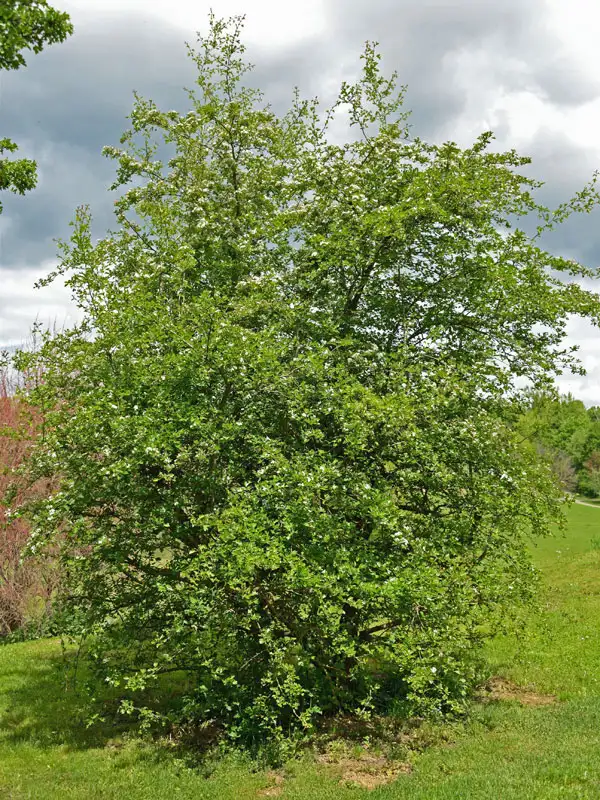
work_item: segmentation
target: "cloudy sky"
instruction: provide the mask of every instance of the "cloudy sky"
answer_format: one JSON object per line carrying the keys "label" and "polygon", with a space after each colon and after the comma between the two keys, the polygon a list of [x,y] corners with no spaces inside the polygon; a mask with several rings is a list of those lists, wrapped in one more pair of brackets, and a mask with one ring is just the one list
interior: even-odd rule
{"label": "cloudy sky", "polygon": [[[547,181],[541,197],[552,205],[568,198],[600,167],[600,13],[594,0],[305,0],[301,3],[261,0],[54,0],[53,4],[71,13],[76,32],[69,40],[29,59],[28,68],[0,77],[0,134],[20,142],[21,153],[39,161],[39,188],[24,197],[6,196],[0,222],[0,346],[23,343],[36,316],[44,323],[68,324],[75,317],[66,291],[57,285],[34,291],[32,284],[56,263],[55,238],[67,238],[74,209],[83,202],[91,206],[99,235],[112,225],[110,185],[114,165],[100,154],[103,144],[117,144],[131,107],[133,89],[155,100],[160,107],[186,109],[183,87],[192,85],[194,73],[183,43],[195,41],[195,31],[206,31],[209,7],[219,16],[245,12],[249,56],[256,65],[255,78],[275,107],[285,108],[295,84],[306,94],[328,98],[342,79],[354,74],[364,39],[379,40],[386,68],[399,70],[401,82],[408,84],[407,106],[412,110],[413,133],[434,141],[452,139],[466,147],[480,131],[492,129],[501,148],[514,147],[533,158],[530,174]],[[589,404],[600,404],[600,332],[574,321],[569,340],[579,345],[588,376],[561,379],[561,386]],[[554,235],[548,246],[594,267],[600,265],[600,210],[572,222]]]}

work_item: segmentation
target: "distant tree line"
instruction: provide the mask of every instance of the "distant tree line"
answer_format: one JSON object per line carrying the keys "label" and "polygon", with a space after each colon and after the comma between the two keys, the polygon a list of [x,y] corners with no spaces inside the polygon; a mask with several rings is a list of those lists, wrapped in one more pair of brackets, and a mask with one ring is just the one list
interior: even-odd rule
{"label": "distant tree line", "polygon": [[590,497],[600,497],[600,405],[586,408],[583,402],[574,398],[571,394],[561,395],[542,393],[534,393],[531,398],[531,404],[522,421],[526,435],[533,441],[538,452],[548,459],[556,476],[561,484],[567,491],[580,493]]}

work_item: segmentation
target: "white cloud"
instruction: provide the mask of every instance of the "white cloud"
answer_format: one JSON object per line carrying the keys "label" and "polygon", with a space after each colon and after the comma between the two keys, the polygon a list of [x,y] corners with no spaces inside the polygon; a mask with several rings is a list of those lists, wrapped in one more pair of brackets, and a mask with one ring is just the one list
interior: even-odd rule
{"label": "white cloud", "polygon": [[588,0],[571,0],[567,3],[562,0],[546,0],[547,6],[547,12],[542,23],[554,32],[558,34],[565,48],[574,59],[588,72],[598,75],[600,71],[600,63],[598,59],[598,37],[600,33],[600,9],[597,4]]}
{"label": "white cloud", "polygon": [[37,267],[27,267],[19,269],[7,269],[0,266],[0,283],[2,290],[0,297],[0,346],[22,346],[28,339],[33,323],[36,319],[45,327],[59,329],[74,324],[78,318],[78,312],[71,300],[69,292],[60,278],[45,288],[33,289],[36,281],[48,274],[56,265],[50,262]]}
{"label": "white cloud", "polygon": [[545,0],[547,12],[540,21],[540,29],[546,28],[556,37],[558,49],[551,54],[551,65],[561,76],[567,98],[577,99],[583,79],[589,87],[596,87],[595,98],[571,105],[557,105],[541,93],[540,89],[528,75],[528,67],[536,67],[535,62],[530,62],[530,53],[523,50],[519,57],[499,57],[499,52],[482,42],[480,49],[460,52],[453,57],[455,76],[467,98],[466,108],[462,118],[450,134],[464,144],[484,129],[505,129],[505,141],[519,150],[527,150],[527,145],[540,131],[562,135],[575,144],[595,154],[600,162],[600,60],[598,56],[598,42],[600,38],[600,7],[587,0]]}
{"label": "white cloud", "polygon": [[211,8],[220,17],[242,14],[246,14],[245,41],[270,49],[278,49],[303,39],[320,34],[327,26],[324,0],[304,0],[300,3],[287,3],[280,0],[205,0],[64,0],[60,6],[72,14],[74,21],[85,16],[104,14],[116,16],[128,12],[132,12],[160,18],[170,24],[194,33],[198,30],[206,30],[208,15]]}
{"label": "white cloud", "polygon": [[586,405],[600,405],[600,337],[598,328],[593,326],[589,321],[574,318],[569,324],[567,341],[571,344],[577,344],[579,348],[578,356],[586,370],[586,376],[566,374],[561,376],[556,380],[561,393],[571,393],[578,399],[582,400]]}

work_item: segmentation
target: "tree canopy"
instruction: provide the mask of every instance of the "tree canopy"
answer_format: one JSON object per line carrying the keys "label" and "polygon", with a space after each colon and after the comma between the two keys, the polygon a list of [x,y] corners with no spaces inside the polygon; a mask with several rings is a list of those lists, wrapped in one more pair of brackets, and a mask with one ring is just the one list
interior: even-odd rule
{"label": "tree canopy", "polygon": [[[0,7],[0,70],[15,70],[27,65],[23,51],[40,52],[48,45],[63,42],[74,30],[67,13],[58,11],[49,5],[47,0],[2,0]],[[35,162],[30,159],[12,160],[8,158],[0,158],[0,190],[8,190],[20,194],[35,188],[37,180]],[[0,155],[18,151],[18,146],[8,138],[0,138]],[[0,202],[0,214],[3,207]]]}
{"label": "tree canopy", "polygon": [[[535,583],[527,549],[528,536],[545,534],[560,514],[562,495],[546,465],[525,445],[516,423],[524,408],[523,379],[541,386],[562,368],[579,368],[574,353],[563,345],[566,321],[574,313],[599,323],[599,297],[576,282],[597,272],[541,249],[538,236],[574,212],[591,210],[598,201],[595,180],[554,212],[535,201],[536,182],[521,174],[529,159],[489,149],[494,136],[485,132],[468,149],[411,138],[402,86],[380,72],[377,48],[367,43],[358,81],[342,85],[337,103],[329,111],[295,93],[288,113],[279,117],[247,83],[240,20],[211,20],[210,30],[190,52],[199,70],[188,113],[166,111],[138,96],[120,147],[104,151],[117,163],[116,230],[95,242],[89,209],[79,209],[56,274],[64,273],[84,320],[69,331],[46,336],[39,353],[18,356],[20,369],[35,363],[45,376],[29,399],[44,410],[44,428],[29,463],[30,480],[58,475],[59,491],[29,506],[33,550],[59,544],[69,581],[62,602],[73,634],[85,638],[99,675],[121,695],[123,712],[156,715],[149,691],[167,673],[182,673],[181,696],[170,717],[222,728],[233,740],[251,743],[309,731],[323,714],[391,708],[440,713],[460,708],[477,677],[479,644],[509,619]],[[348,141],[336,144],[330,134],[332,121],[345,112],[350,128]],[[527,214],[538,218],[537,235],[529,236],[516,225]],[[174,152],[166,163],[156,156],[162,142]]]}

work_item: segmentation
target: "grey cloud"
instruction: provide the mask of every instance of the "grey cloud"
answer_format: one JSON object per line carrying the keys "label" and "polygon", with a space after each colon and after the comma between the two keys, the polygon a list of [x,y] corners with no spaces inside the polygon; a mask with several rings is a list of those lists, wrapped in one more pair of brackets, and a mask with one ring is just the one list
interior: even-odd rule
{"label": "grey cloud", "polygon": [[[355,51],[366,38],[378,40],[388,68],[398,69],[401,83],[408,83],[408,105],[413,108],[415,128],[424,136],[435,135],[441,127],[445,127],[464,110],[465,98],[463,89],[455,80],[454,59],[468,51],[483,51],[493,72],[495,87],[511,91],[528,88],[557,105],[579,104],[599,95],[600,88],[576,67],[565,55],[557,38],[544,26],[545,4],[543,0],[504,0],[414,0],[410,3],[390,0],[329,0],[332,41],[338,44],[338,58],[351,49]],[[474,73],[471,80],[476,81],[480,78]]]}
{"label": "grey cloud", "polygon": [[30,61],[28,68],[3,76],[3,104],[6,108],[2,125],[18,134],[30,135],[33,131],[38,139],[44,138],[100,152],[102,146],[117,139],[126,122],[125,118],[131,109],[133,90],[152,97],[160,104],[171,103],[175,109],[185,98],[181,88],[193,81],[193,68],[186,55],[183,31],[137,14],[79,26],[75,35],[65,43],[48,49]]}
{"label": "grey cloud", "polygon": [[365,38],[378,40],[387,68],[398,69],[400,81],[408,85],[408,104],[413,110],[413,122],[420,135],[430,136],[464,110],[465,94],[454,79],[452,59],[464,51],[484,47],[502,49],[516,32],[530,28],[530,17],[541,4],[536,0],[526,4],[517,0],[501,3],[461,0],[449,2],[430,0],[400,3],[395,0],[351,0],[330,0],[330,15],[336,41],[356,50]]}
{"label": "grey cloud", "polygon": [[[20,142],[30,141],[23,151],[40,161],[41,180],[38,189],[24,198],[6,198],[5,215],[11,223],[3,234],[0,255],[2,264],[30,263],[56,255],[52,237],[65,237],[75,206],[89,202],[95,213],[98,230],[103,231],[111,219],[111,198],[106,191],[114,166],[101,156],[102,145],[117,143],[132,105],[132,90],[153,98],[160,106],[184,109],[188,101],[181,87],[193,84],[195,66],[186,56],[184,31],[138,14],[80,24],[73,38],[31,59],[28,68],[2,77],[3,133]],[[513,82],[533,80],[529,73],[543,75],[546,84],[553,82],[552,71],[543,72],[556,43],[539,34],[541,0],[524,4],[519,0],[496,4],[488,2],[423,0],[399,4],[396,0],[329,0],[329,34],[274,55],[249,52],[257,66],[251,81],[261,86],[278,111],[288,107],[292,86],[298,84],[304,94],[322,94],[324,77],[355,68],[365,38],[378,39],[388,69],[396,68],[409,89],[407,105],[413,109],[413,130],[426,137],[434,137],[464,110],[465,92],[454,79],[453,58],[465,51],[485,47],[498,54],[491,62],[513,64],[494,80]],[[564,65],[555,71],[563,82],[568,71]],[[555,96],[566,94],[556,79]],[[513,67],[520,57],[524,70]],[[540,87],[540,91],[552,95],[548,88]],[[584,84],[573,79],[575,87]]]}
{"label": "grey cloud", "polygon": [[68,223],[78,205],[91,204],[97,228],[102,233],[110,223],[113,198],[106,191],[114,172],[114,165],[100,154],[104,145],[117,144],[131,110],[134,90],[170,108],[184,108],[187,100],[182,88],[193,83],[194,69],[186,54],[183,32],[136,16],[80,26],[72,39],[31,59],[28,68],[2,76],[2,135],[11,137],[20,144],[22,155],[38,160],[40,181],[36,190],[23,197],[8,196],[4,199],[3,230],[0,245],[0,263],[4,266],[27,264],[54,257],[57,250],[52,239],[69,235]]}
{"label": "grey cloud", "polygon": [[8,223],[0,241],[0,264],[5,267],[20,265],[32,265],[56,256],[57,248],[54,240],[58,238],[67,239],[70,234],[69,223],[77,206],[90,203],[94,212],[95,226],[104,231],[111,221],[111,200],[106,191],[112,176],[112,169],[105,159],[97,158],[85,148],[66,145],[61,142],[49,142],[38,149],[35,145],[21,148],[21,153],[35,158],[38,164],[38,187],[24,197],[6,198],[4,215]]}
{"label": "grey cloud", "polygon": [[575,64],[563,55],[548,53],[538,66],[532,70],[532,75],[544,96],[551,102],[560,106],[577,106],[595,99],[600,93],[600,87],[599,83],[577,68]]}
{"label": "grey cloud", "polygon": [[[598,159],[594,154],[579,147],[563,135],[548,131],[541,131],[530,141],[525,154],[532,156],[532,163],[523,170],[533,178],[544,181],[544,185],[537,195],[537,200],[550,208],[555,208],[561,203],[569,200],[591,180],[594,173],[600,166]],[[543,237],[542,242],[544,247],[557,254],[578,260],[585,265],[593,268],[600,267],[600,208],[596,208],[590,213],[578,213],[573,215],[553,231]]]}

